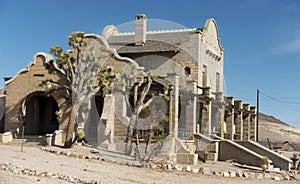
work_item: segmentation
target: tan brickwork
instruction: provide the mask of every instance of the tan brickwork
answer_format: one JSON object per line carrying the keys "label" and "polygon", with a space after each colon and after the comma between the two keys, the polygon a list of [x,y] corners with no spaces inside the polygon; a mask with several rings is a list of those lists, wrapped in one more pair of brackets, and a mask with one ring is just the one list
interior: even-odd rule
{"label": "tan brickwork", "polygon": [[[45,53],[38,53],[33,59],[33,60],[27,68],[22,70],[13,78],[5,83],[5,88],[7,93],[6,98],[5,126],[4,127],[5,131],[15,130],[19,133],[22,121],[21,106],[24,99],[29,95],[36,92],[41,92],[45,91],[40,85],[42,81],[47,79],[58,80],[58,78],[56,75],[52,75],[48,73],[44,66],[47,61],[46,58],[47,57]],[[60,101],[57,96],[53,96],[56,101]],[[61,122],[62,125],[65,122]]]}

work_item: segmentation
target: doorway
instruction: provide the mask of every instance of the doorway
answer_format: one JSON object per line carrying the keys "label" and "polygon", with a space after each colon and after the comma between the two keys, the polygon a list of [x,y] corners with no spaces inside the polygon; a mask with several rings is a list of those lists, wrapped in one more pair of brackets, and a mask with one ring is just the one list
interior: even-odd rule
{"label": "doorway", "polygon": [[24,135],[44,135],[49,133],[53,133],[56,130],[58,130],[59,124],[56,113],[54,112],[58,111],[58,105],[56,101],[52,96],[48,97],[45,93],[35,93],[37,94],[32,94],[28,99],[26,105],[25,129],[24,133],[26,134]]}

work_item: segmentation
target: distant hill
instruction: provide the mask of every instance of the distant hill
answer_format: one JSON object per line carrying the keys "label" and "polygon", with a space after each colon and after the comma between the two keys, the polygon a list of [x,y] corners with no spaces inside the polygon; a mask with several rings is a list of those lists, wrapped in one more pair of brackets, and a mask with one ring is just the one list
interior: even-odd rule
{"label": "distant hill", "polygon": [[296,128],[272,116],[267,115],[260,113],[259,116],[259,131],[258,136],[259,142],[263,145],[268,146],[267,138],[270,142],[271,143],[271,147],[280,145],[287,141],[293,145],[296,149],[300,151],[300,128]]}
{"label": "distant hill", "polygon": [[262,113],[259,113],[259,122],[270,122],[280,124],[286,125],[290,126],[288,124],[272,116],[267,115]]}

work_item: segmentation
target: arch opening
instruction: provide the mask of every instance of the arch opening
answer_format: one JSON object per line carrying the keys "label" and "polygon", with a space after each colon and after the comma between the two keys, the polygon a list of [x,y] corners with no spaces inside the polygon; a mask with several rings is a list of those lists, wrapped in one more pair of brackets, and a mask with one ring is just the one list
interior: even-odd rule
{"label": "arch opening", "polygon": [[25,125],[24,134],[27,135],[44,135],[50,133],[52,133],[59,128],[59,124],[57,116],[55,112],[59,110],[58,105],[56,101],[52,96],[48,96],[43,92],[39,92],[32,94],[27,97],[28,98],[26,102],[26,110]]}

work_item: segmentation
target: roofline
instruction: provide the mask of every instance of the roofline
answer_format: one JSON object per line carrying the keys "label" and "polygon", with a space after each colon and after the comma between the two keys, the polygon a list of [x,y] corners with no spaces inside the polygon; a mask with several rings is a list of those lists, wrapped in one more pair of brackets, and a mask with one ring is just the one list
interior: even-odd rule
{"label": "roofline", "polygon": [[126,57],[124,57],[120,56],[115,48],[111,47],[110,46],[107,40],[102,35],[96,34],[85,34],[85,38],[92,37],[96,38],[99,42],[100,41],[105,45],[106,49],[112,53],[116,58],[121,60],[125,60],[132,64],[132,65],[136,67],[136,69],[140,69],[142,70],[145,68],[140,66],[138,66],[140,65],[133,60],[133,59]]}
{"label": "roofline", "polygon": [[203,29],[203,34],[204,34],[206,33],[209,26],[210,22],[213,22],[216,28],[217,33],[217,37],[219,48],[220,46],[221,51],[225,51],[224,50],[220,43],[219,33],[217,24],[215,20],[216,19],[210,18],[208,18],[205,22]]}
{"label": "roofline", "polygon": [[7,85],[9,84],[16,79],[17,76],[22,73],[30,71],[30,68],[31,66],[36,64],[36,60],[37,56],[43,56],[45,58],[45,62],[50,62],[48,61],[53,60],[53,57],[51,55],[44,52],[39,52],[35,54],[32,60],[27,67],[22,69],[18,71],[16,75],[15,75],[10,79],[4,82],[6,83],[3,84]]}
{"label": "roofline", "polygon": [[[200,31],[201,33],[200,28],[189,28],[187,29],[181,29],[165,30],[159,30],[151,31],[147,31],[146,34],[153,34],[168,33],[184,32],[198,32]],[[119,32],[113,35],[114,36],[120,36],[129,35],[133,35],[136,33],[134,32]]]}

